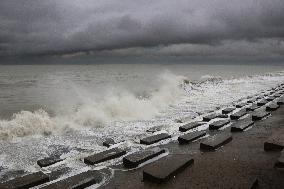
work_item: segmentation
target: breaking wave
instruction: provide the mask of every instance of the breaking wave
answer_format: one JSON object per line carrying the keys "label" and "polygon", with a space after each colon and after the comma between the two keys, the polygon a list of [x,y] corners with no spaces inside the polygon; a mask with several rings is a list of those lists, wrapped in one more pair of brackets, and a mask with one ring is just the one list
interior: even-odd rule
{"label": "breaking wave", "polygon": [[47,135],[51,133],[55,127],[53,122],[48,114],[48,113],[41,109],[34,112],[26,111],[22,111],[13,115],[11,119],[12,120],[0,120],[0,137],[3,139],[14,137],[21,137],[29,135],[40,134]]}
{"label": "breaking wave", "polygon": [[148,91],[146,96],[138,96],[131,92],[123,89],[114,91],[115,90],[110,90],[99,101],[85,96],[80,98],[83,99],[74,111],[70,112],[66,115],[60,115],[50,116],[45,110],[41,109],[33,112],[29,111],[22,111],[13,115],[11,119],[7,120],[0,120],[0,139],[7,139],[17,137],[22,137],[32,135],[49,135],[53,133],[60,133],[70,129],[80,129],[82,126],[95,127],[103,126],[105,123],[115,121],[127,121],[151,119],[158,115],[170,105],[178,102],[180,98],[184,93],[182,86],[185,84],[185,77],[175,75],[169,72],[161,74],[157,79],[158,84],[159,82],[159,87],[151,91]]}
{"label": "breaking wave", "polygon": [[[153,81],[156,85],[150,89],[140,89],[144,92],[138,94],[122,88],[110,88],[99,98],[95,98],[92,92],[73,84],[74,92],[75,96],[80,100],[74,109],[64,108],[67,112],[52,115],[41,109],[34,111],[23,111],[16,113],[8,120],[0,120],[0,139],[11,139],[17,137],[21,137],[37,135],[61,134],[71,130],[79,130],[85,127],[97,128],[102,127],[116,121],[123,122],[123,121],[152,120],[157,116],[164,115],[165,112],[169,113],[171,118],[182,116],[188,116],[189,112],[200,112],[230,103],[273,86],[284,80],[284,73],[280,72],[273,74],[268,74],[252,76],[248,76],[240,78],[223,79],[220,77],[207,75],[203,76],[197,81],[190,81],[184,76],[173,74],[169,72],[165,72],[159,76]],[[64,95],[61,100],[64,101],[65,97]],[[121,127],[122,130],[126,128]],[[168,112],[170,106],[170,111]]]}

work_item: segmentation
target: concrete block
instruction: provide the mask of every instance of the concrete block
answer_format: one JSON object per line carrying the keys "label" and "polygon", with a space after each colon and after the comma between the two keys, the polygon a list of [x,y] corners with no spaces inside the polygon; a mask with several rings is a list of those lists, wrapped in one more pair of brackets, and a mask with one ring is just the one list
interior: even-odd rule
{"label": "concrete block", "polygon": [[96,164],[109,160],[120,157],[121,156],[126,154],[126,151],[118,148],[115,148],[104,151],[100,152],[101,153],[94,154],[83,159],[86,164],[92,165]]}
{"label": "concrete block", "polygon": [[171,155],[161,159],[154,163],[149,165],[148,167],[143,170],[143,181],[149,181],[153,182],[162,183],[167,181],[171,178],[175,176],[186,168],[194,163],[193,159],[187,155]]}
{"label": "concrete block", "polygon": [[162,140],[164,140],[172,137],[171,136],[171,135],[164,133],[160,133],[162,134],[159,134],[147,137],[140,140],[140,144],[144,144],[148,145],[156,143]]}
{"label": "concrete block", "polygon": [[141,164],[163,153],[165,153],[165,149],[162,149],[158,147],[155,148],[149,149],[148,149],[136,152],[126,156],[123,159],[123,163],[125,167],[132,168],[137,167]]}
{"label": "concrete block", "polygon": [[3,189],[26,189],[45,183],[49,181],[49,176],[40,171],[38,172],[37,172],[29,174],[19,177],[17,177],[13,179],[0,184],[0,188]]}
{"label": "concrete block", "polygon": [[178,137],[178,140],[180,144],[186,144],[198,139],[199,138],[200,138],[206,135],[206,132],[204,131],[198,131],[190,133],[189,133]]}
{"label": "concrete block", "polygon": [[218,134],[210,137],[206,140],[204,142],[200,143],[200,149],[203,150],[208,150],[210,151],[215,150],[220,147],[228,143],[233,139],[231,134],[229,133],[220,133],[222,134]]}

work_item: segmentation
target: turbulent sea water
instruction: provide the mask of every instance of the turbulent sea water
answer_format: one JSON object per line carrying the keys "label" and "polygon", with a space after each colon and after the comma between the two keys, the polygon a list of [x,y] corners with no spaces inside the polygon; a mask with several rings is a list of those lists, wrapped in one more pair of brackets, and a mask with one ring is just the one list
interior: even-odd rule
{"label": "turbulent sea water", "polygon": [[[84,155],[106,149],[102,145],[102,140],[106,138],[113,138],[118,141],[124,141],[120,145],[133,151],[143,148],[139,143],[139,139],[150,134],[145,131],[151,128],[161,128],[163,133],[165,131],[176,137],[180,124],[176,120],[198,119],[200,115],[225,107],[242,100],[248,96],[254,95],[284,82],[284,66],[278,65],[227,65],[167,64],[103,64],[99,65],[0,65],[0,170],[0,176],[12,170],[34,171],[39,169],[36,163],[37,160],[61,151],[61,157],[67,158],[64,164],[70,174],[88,169],[80,160]],[[45,169],[52,172],[53,167]],[[111,161],[107,163],[115,163]]]}

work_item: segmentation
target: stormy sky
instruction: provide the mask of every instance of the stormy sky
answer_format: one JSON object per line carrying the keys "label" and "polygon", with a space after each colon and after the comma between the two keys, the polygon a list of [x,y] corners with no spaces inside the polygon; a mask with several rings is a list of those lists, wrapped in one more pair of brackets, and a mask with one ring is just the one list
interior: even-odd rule
{"label": "stormy sky", "polygon": [[284,0],[168,0],[21,0],[1,0],[0,5],[0,57],[15,56],[40,56],[45,55],[69,57],[85,55],[106,56],[173,56],[241,56],[264,57],[284,57]]}

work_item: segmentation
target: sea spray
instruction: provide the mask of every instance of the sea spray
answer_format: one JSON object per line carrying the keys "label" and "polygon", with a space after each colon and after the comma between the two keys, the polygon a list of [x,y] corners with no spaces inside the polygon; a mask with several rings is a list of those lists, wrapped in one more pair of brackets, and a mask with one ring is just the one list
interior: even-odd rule
{"label": "sea spray", "polygon": [[38,110],[33,112],[27,111],[22,111],[13,115],[11,120],[0,120],[0,138],[3,139],[14,137],[22,137],[30,135],[39,134],[46,135],[51,134],[55,126],[47,112],[41,109]]}
{"label": "sea spray", "polygon": [[73,86],[72,88],[78,96],[79,101],[78,105],[74,110],[64,114],[58,114],[52,117],[44,110],[40,109],[35,111],[23,111],[14,114],[10,120],[0,120],[0,139],[7,139],[17,137],[23,137],[33,135],[42,135],[59,134],[70,129],[81,129],[84,127],[101,127],[108,123],[115,121],[123,121],[146,120],[151,119],[158,115],[170,105],[179,102],[180,98],[184,93],[182,86],[184,83],[185,77],[175,75],[169,72],[165,72],[157,77],[157,80],[152,82],[157,82],[157,88],[147,91],[145,96],[138,96],[134,93],[123,88],[115,90],[111,88],[106,92],[104,96],[98,99],[94,97],[93,93],[88,93],[88,90],[82,89],[78,86]]}
{"label": "sea spray", "polygon": [[171,104],[178,102],[180,98],[184,93],[181,87],[185,78],[186,77],[181,76],[177,76],[169,72],[167,72],[160,75],[158,79],[159,84],[158,88],[148,92],[147,97],[138,96],[131,92],[126,90],[109,90],[105,95],[100,101],[91,101],[89,98],[87,102],[83,102],[76,112],[74,117],[74,121],[80,125],[92,126],[97,125],[101,125],[105,122],[114,121],[128,121],[150,119],[160,114],[159,113]]}
{"label": "sea spray", "polygon": [[[142,131],[147,124],[143,125],[143,119],[145,123],[150,120],[157,124],[161,122],[165,123],[169,120],[174,120],[183,116],[189,116],[196,113],[201,114],[216,107],[227,106],[233,102],[249,95],[253,95],[259,92],[275,85],[284,80],[283,72],[279,72],[274,75],[270,74],[243,77],[241,78],[223,79],[219,77],[209,76],[202,76],[199,81],[191,82],[183,76],[175,75],[169,72],[165,72],[152,81],[155,85],[150,89],[141,89],[143,95],[138,94],[130,90],[118,87],[110,87],[102,94],[95,93],[90,89],[69,82],[73,100],[77,103],[75,107],[67,109],[65,113],[57,113],[52,116],[42,109],[33,112],[29,111],[22,111],[13,115],[11,119],[7,120],[0,120],[0,139],[6,139],[36,135],[47,135],[52,134],[59,135],[74,130],[84,130],[85,127],[93,128],[105,133],[120,133],[129,137],[133,134],[130,133],[136,134]],[[65,94],[65,96],[57,96],[63,103],[69,94]],[[162,121],[153,119],[157,116],[163,116]],[[112,122],[120,122],[118,125]],[[108,126],[106,131],[103,127]],[[68,98],[67,102],[72,99]]]}

